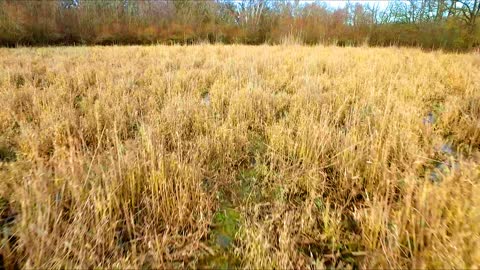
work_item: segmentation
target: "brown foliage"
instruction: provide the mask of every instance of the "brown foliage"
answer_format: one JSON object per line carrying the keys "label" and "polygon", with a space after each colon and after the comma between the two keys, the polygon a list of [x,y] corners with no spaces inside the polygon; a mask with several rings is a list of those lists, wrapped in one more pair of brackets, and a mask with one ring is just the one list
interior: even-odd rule
{"label": "brown foliage", "polygon": [[0,45],[8,46],[23,45],[70,44],[127,44],[212,42],[257,44],[266,43],[281,43],[287,38],[293,37],[300,42],[308,44],[323,44],[358,45],[367,43],[374,46],[396,45],[419,46],[425,48],[465,49],[477,46],[480,42],[480,31],[476,28],[475,20],[466,21],[460,12],[443,19],[401,21],[407,14],[399,14],[394,7],[382,11],[385,18],[397,18],[380,20],[378,9],[358,4],[334,10],[318,4],[296,5],[288,4],[266,5],[261,1],[246,1],[241,7],[226,3],[211,1],[179,1],[175,2],[151,1],[130,1],[126,4],[122,1],[91,1],[79,0],[78,5],[67,5],[62,1],[12,1],[0,0]]}

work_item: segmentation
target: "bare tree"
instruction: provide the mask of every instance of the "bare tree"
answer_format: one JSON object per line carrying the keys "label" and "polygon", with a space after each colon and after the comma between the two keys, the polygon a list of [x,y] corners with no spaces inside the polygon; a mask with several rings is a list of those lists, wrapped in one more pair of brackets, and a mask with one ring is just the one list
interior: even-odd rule
{"label": "bare tree", "polygon": [[461,19],[467,24],[469,33],[472,34],[474,33],[477,18],[480,14],[480,0],[457,0],[457,1],[460,5],[457,4],[456,7],[461,13],[462,15]]}
{"label": "bare tree", "polygon": [[249,1],[244,1],[240,2],[239,7],[239,20],[240,24],[248,25],[253,26],[258,26],[260,23],[262,15],[264,11],[266,5],[266,1],[264,0],[247,0]]}

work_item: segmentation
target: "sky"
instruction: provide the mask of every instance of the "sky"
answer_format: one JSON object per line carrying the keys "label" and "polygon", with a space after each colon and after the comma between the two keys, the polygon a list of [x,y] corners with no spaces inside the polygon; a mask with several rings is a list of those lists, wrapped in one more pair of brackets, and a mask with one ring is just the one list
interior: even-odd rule
{"label": "sky", "polygon": [[[357,0],[352,0],[348,2],[353,4],[358,3],[368,4],[372,5],[377,4],[381,8],[386,8],[389,2],[388,0],[376,0],[378,1],[366,0],[361,1]],[[328,4],[330,6],[334,8],[340,8],[345,7],[348,1],[343,0],[327,0],[323,1],[324,0],[318,2],[324,2]],[[300,1],[305,3],[312,2],[317,2],[315,1],[303,0],[305,1]]]}

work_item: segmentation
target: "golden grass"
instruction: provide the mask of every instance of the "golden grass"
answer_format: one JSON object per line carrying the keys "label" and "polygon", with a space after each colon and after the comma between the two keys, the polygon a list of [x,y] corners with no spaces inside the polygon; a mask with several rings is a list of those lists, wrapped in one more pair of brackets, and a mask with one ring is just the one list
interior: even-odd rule
{"label": "golden grass", "polygon": [[368,268],[480,268],[480,55],[473,54],[426,53],[416,49],[311,47],[292,45],[268,47],[200,45],[194,46],[23,48],[0,50],[0,231],[2,263],[5,267],[46,268],[232,267],[257,268],[361,267]]}

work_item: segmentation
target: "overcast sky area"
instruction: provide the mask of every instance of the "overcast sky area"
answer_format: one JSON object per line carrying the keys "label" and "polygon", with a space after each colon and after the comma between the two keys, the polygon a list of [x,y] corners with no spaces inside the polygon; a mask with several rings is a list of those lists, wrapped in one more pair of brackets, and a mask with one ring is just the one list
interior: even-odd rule
{"label": "overcast sky area", "polygon": [[[356,4],[354,3],[371,4],[369,5],[377,4],[381,7],[385,7],[387,6],[389,1],[385,1],[386,0],[382,1],[350,1],[350,3]],[[330,0],[332,1],[322,1],[333,7],[338,8],[344,7],[347,3],[349,1],[334,0]]]}
{"label": "overcast sky area", "polygon": [[388,0],[374,1],[367,1],[369,0],[360,1],[356,0],[356,1],[333,0],[321,1],[312,1],[307,0],[303,1],[300,1],[306,3],[311,3],[320,2],[325,3],[333,8],[343,8],[349,2],[353,4],[357,3],[368,4],[372,5],[376,4],[383,8],[387,7],[387,6],[389,2]]}

